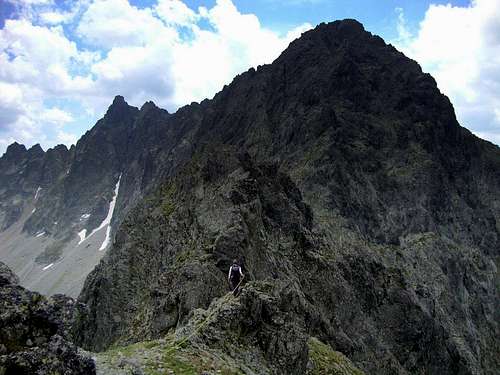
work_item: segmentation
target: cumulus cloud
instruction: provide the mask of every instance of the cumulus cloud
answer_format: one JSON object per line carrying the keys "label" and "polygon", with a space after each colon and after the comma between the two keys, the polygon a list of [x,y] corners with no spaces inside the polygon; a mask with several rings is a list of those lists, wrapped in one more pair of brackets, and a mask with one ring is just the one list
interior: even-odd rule
{"label": "cumulus cloud", "polygon": [[61,26],[47,27],[35,25],[26,19],[6,20],[4,28],[0,30],[0,109],[2,113],[0,117],[0,147],[5,147],[6,139],[10,140],[14,139],[29,145],[38,142],[50,145],[61,142],[56,138],[51,139],[52,128],[55,123],[59,125],[70,121],[55,122],[55,117],[57,108],[46,108],[43,102],[47,99],[72,94],[76,89],[81,90],[90,84],[91,79],[71,74],[72,69],[86,54],[80,54],[75,43],[67,39]]}
{"label": "cumulus cloud", "polygon": [[155,8],[156,14],[164,21],[168,24],[175,25],[190,27],[199,19],[199,15],[197,14],[181,1],[179,0],[159,0],[158,4]]}
{"label": "cumulus cloud", "polygon": [[178,105],[192,101],[198,101],[204,98],[213,96],[225,84],[229,83],[234,76],[251,67],[272,62],[288,45],[293,40],[302,32],[312,27],[308,24],[301,25],[282,36],[262,26],[255,14],[241,14],[230,0],[218,0],[213,8],[209,9],[200,6],[198,17],[209,22],[213,30],[201,29],[194,24],[193,31],[194,37],[187,41],[175,45],[173,51],[174,58],[172,66],[172,73],[176,88],[174,94],[173,101]]}
{"label": "cumulus cloud", "polygon": [[394,43],[406,54],[420,63],[424,69],[435,77],[441,91],[449,96],[455,108],[459,122],[480,136],[500,145],[500,119],[498,115],[500,111],[500,0],[473,0],[470,5],[464,7],[448,5],[430,5],[415,35],[409,32],[402,9],[397,10],[399,38]]}
{"label": "cumulus cloud", "polygon": [[132,5],[126,0],[78,0],[68,9],[61,9],[51,0],[33,0],[29,2],[10,0],[21,8],[17,18],[7,20],[0,34],[0,152],[13,140],[29,144],[40,142],[46,147],[59,143],[73,142],[86,128],[72,128],[78,119],[91,117],[87,130],[103,113],[115,94],[122,94],[132,104],[139,106],[147,100],[153,100],[161,106],[174,110],[180,106],[212,96],[237,74],[253,66],[271,62],[287,47],[288,43],[312,26],[308,24],[300,25],[284,35],[263,27],[255,15],[241,13],[230,0],[219,0],[210,8],[191,9],[181,0],[158,0],[148,7],[140,8]]}
{"label": "cumulus cloud", "polygon": [[43,120],[50,123],[55,124],[61,125],[73,121],[73,118],[71,114],[67,112],[56,107],[51,108],[47,109],[42,113],[42,120]]}
{"label": "cumulus cloud", "polygon": [[4,82],[0,82],[0,132],[5,131],[9,129],[9,125],[15,123],[18,117],[23,114],[23,97],[22,90],[18,86],[10,84]]}
{"label": "cumulus cloud", "polygon": [[97,47],[108,48],[147,44],[156,40],[165,38],[167,42],[176,36],[176,30],[165,26],[161,20],[154,16],[151,8],[140,9],[130,5],[127,0],[95,0],[88,8],[83,15],[78,25],[78,32],[80,36]]}
{"label": "cumulus cloud", "polygon": [[49,10],[50,11],[43,12],[39,14],[39,19],[42,24],[51,25],[65,24],[71,22],[74,17],[76,13],[73,11],[62,12]]}

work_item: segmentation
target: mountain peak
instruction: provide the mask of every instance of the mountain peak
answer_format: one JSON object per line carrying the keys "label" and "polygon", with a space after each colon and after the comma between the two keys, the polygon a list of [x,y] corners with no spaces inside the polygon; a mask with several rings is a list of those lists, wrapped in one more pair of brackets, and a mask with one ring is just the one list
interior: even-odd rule
{"label": "mountain peak", "polygon": [[28,149],[28,153],[32,155],[43,155],[44,153],[44,152],[41,146],[38,143],[32,146],[32,147]]}
{"label": "mountain peak", "polygon": [[325,23],[321,23],[315,28],[318,29],[327,28],[346,31],[357,32],[365,32],[365,29],[362,23],[354,19],[345,19],[341,20],[337,20],[332,22]]}
{"label": "mountain peak", "polygon": [[119,123],[126,118],[130,118],[131,112],[137,112],[138,110],[137,108],[129,105],[125,100],[123,96],[117,95],[108,109],[106,113],[104,119],[105,117],[107,123]]}
{"label": "mountain peak", "polygon": [[364,39],[373,37],[379,40],[383,40],[379,37],[375,36],[364,28],[363,24],[356,20],[352,19],[346,19],[342,20],[338,20],[333,22],[326,23],[322,23],[312,30],[307,33],[317,33],[321,34],[323,33],[327,34],[335,38],[336,41],[343,40],[351,40]]}
{"label": "mountain peak", "polygon": [[5,151],[5,156],[9,158],[16,158],[20,157],[27,152],[27,151],[26,147],[22,144],[17,143],[19,142],[14,142],[8,146],[6,152]]}
{"label": "mountain peak", "polygon": [[142,106],[140,110],[142,112],[147,112],[151,110],[152,109],[158,108],[154,102],[152,101],[146,101]]}
{"label": "mountain peak", "polygon": [[[305,32],[301,37],[293,41],[287,49],[283,52],[278,61],[282,60],[288,56],[292,56],[305,54],[304,58],[310,59],[310,54],[323,54],[327,53],[328,59],[340,60],[343,55],[338,55],[338,53],[346,50],[353,49],[362,51],[376,49],[387,46],[383,39],[365,30],[364,25],[353,19],[345,19],[327,23],[321,23],[313,29]],[[338,51],[339,47],[342,51]]]}
{"label": "mountain peak", "polygon": [[67,146],[63,144],[59,144],[57,145],[52,149],[55,151],[63,152],[67,152],[68,150]]}
{"label": "mountain peak", "polygon": [[123,96],[119,95],[116,95],[112,103],[112,105],[121,105],[123,104],[128,105],[128,104],[125,100]]}

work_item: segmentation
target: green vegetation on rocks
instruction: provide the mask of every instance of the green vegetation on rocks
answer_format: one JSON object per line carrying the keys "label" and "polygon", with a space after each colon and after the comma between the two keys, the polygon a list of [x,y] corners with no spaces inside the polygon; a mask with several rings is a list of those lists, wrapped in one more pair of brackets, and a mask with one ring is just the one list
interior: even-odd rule
{"label": "green vegetation on rocks", "polygon": [[161,196],[162,200],[161,205],[162,211],[165,217],[168,217],[175,211],[177,202],[175,202],[176,196],[176,186],[172,183],[170,183],[161,188]]}
{"label": "green vegetation on rocks", "polygon": [[115,375],[127,375],[131,373],[141,373],[145,375],[163,375],[167,374],[186,375],[212,374],[217,375],[236,375],[243,374],[224,353],[215,351],[208,351],[186,344],[181,349],[172,336],[169,335],[162,339],[137,343],[131,345],[110,350],[95,355],[98,374]]}
{"label": "green vegetation on rocks", "polygon": [[339,352],[333,350],[332,348],[318,340],[317,338],[312,337],[308,340],[310,364],[306,373],[308,375],[364,375],[364,373],[355,366],[352,363],[346,356]]}

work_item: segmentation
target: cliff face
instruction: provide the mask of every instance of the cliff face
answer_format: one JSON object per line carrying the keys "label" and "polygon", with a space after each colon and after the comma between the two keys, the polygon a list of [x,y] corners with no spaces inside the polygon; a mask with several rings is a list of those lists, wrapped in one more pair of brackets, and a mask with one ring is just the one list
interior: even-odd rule
{"label": "cliff face", "polygon": [[69,341],[69,332],[76,311],[81,305],[72,299],[65,296],[59,295],[48,299],[35,292],[30,291],[18,285],[18,279],[4,263],[0,262],[0,304],[1,308],[0,323],[0,372],[5,375],[26,374],[49,374],[60,373],[76,375],[88,375],[95,374],[95,364],[91,359],[79,353],[77,348]]}
{"label": "cliff face", "polygon": [[[408,235],[397,245],[383,245],[366,240],[358,232],[350,230],[341,217],[315,212],[308,207],[294,183],[274,165],[255,165],[246,154],[235,160],[236,149],[222,151],[204,153],[131,212],[117,233],[113,248],[88,278],[80,299],[90,306],[90,315],[82,320],[77,341],[85,347],[101,351],[113,343],[117,345],[162,337],[175,329],[197,347],[200,341],[211,348],[237,348],[240,343],[249,349],[232,353],[243,363],[247,363],[248,351],[256,351],[267,360],[252,368],[256,373],[303,374],[308,364],[308,337],[316,337],[347,356],[368,373],[494,373],[497,368],[498,275],[493,258],[483,253],[479,248],[461,244],[435,232]],[[232,256],[243,259],[248,282],[244,289],[245,301],[241,307],[231,300],[210,304],[211,300],[225,295],[226,272]],[[193,327],[195,338],[181,332],[184,326]],[[199,317],[192,315],[197,307],[208,309]],[[207,316],[212,325],[205,327]],[[261,281],[267,283],[262,291]]]}
{"label": "cliff face", "polygon": [[[432,77],[423,73],[418,65],[375,36],[364,31],[354,20],[320,26],[295,41],[273,64],[237,77],[231,85],[216,96],[200,131],[209,143],[211,138],[247,148],[258,159],[274,158],[292,176],[306,196],[321,194],[319,201],[349,220],[351,224],[371,239],[381,243],[397,244],[400,237],[409,233],[436,230],[466,242],[479,243],[487,233],[495,232],[494,218],[498,218],[498,199],[491,187],[498,186],[498,147],[480,141],[458,125],[451,105],[446,97],[440,94]],[[478,221],[469,216],[484,215],[483,207],[488,207],[491,216],[485,220],[491,223],[487,230],[463,231],[464,227],[475,226]],[[480,177],[485,183],[476,183]],[[309,197],[311,204],[317,199]]]}
{"label": "cliff face", "polygon": [[111,238],[111,230],[121,219],[128,208],[134,205],[148,185],[142,180],[147,181],[147,162],[143,152],[142,138],[135,135],[143,133],[143,137],[149,137],[148,130],[141,131],[147,116],[155,117],[150,122],[161,122],[168,117],[168,113],[153,106],[145,106],[142,110],[129,106],[122,97],[117,96],[104,117],[69,150],[64,146],[58,146],[45,152],[38,145],[27,151],[22,145],[12,144],[0,160],[0,256],[20,277],[22,285],[46,294],[63,293],[76,297],[80,292],[84,279],[100,260]]}
{"label": "cliff face", "polygon": [[52,185],[60,176],[64,174],[69,163],[70,153],[65,146],[59,146],[45,153],[39,145],[34,146],[28,150],[22,145],[14,143],[8,147],[5,154],[0,159],[0,202],[1,206],[0,215],[0,227],[3,232],[21,218],[25,203],[34,199],[36,194],[38,199],[37,189]]}
{"label": "cliff face", "polygon": [[[168,164],[161,187],[131,211],[117,232],[113,248],[88,278],[80,298],[90,306],[90,314],[80,329],[79,342],[99,351],[113,344],[160,337],[170,330],[192,324],[192,313],[196,307],[208,308],[209,317],[214,311],[209,302],[225,294],[225,273],[232,257],[242,258],[249,279],[248,293],[255,288],[253,281],[265,280],[283,293],[290,293],[295,309],[286,312],[291,326],[286,328],[273,321],[273,312],[264,312],[266,324],[260,324],[261,315],[247,316],[223,329],[224,334],[214,340],[219,343],[232,334],[257,345],[277,373],[303,373],[307,367],[308,336],[315,336],[340,351],[369,373],[494,373],[498,368],[498,290],[500,149],[477,138],[458,125],[448,99],[439,92],[432,77],[423,73],[417,64],[366,31],[357,22],[348,20],[319,26],[293,43],[273,64],[240,75],[212,100],[183,108],[169,118],[164,127],[188,132],[178,142],[194,155],[186,165],[177,160]],[[272,347],[284,347],[292,340],[289,360],[281,362],[276,358],[289,358]],[[291,329],[295,340],[275,333]]]}
{"label": "cliff face", "polygon": [[[86,281],[79,299],[88,305],[88,312],[80,317],[74,333],[78,343],[91,350],[104,350],[110,346],[173,336],[189,347],[175,350],[204,350],[215,358],[224,358],[245,373],[296,374],[328,372],[318,358],[337,355],[352,373],[391,374],[496,374],[500,368],[500,307],[498,270],[500,250],[500,148],[477,138],[457,123],[450,101],[438,91],[435,81],[415,63],[351,19],[322,25],[302,35],[273,63],[240,75],[212,99],[186,106],[171,115],[147,102],[139,111],[117,97],[103,119],[68,152],[68,173],[51,186],[51,196],[28,218],[9,221],[22,224],[22,236],[33,236],[44,228],[50,230],[50,241],[61,241],[81,258],[78,233],[101,228],[84,246],[91,260],[81,274],[99,261],[106,229],[101,224],[116,197],[111,219],[111,247]],[[247,278],[240,299],[225,297],[227,269],[232,258],[241,258]],[[0,161],[5,166],[12,154],[26,154],[24,147],[15,144]],[[34,193],[36,180],[27,191]]]}

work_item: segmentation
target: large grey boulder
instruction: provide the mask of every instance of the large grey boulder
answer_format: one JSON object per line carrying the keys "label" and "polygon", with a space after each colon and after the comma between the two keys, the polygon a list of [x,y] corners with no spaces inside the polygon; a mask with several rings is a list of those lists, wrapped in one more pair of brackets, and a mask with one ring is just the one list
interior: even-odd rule
{"label": "large grey boulder", "polygon": [[78,304],[72,299],[63,296],[59,296],[49,299],[35,292],[31,292],[18,285],[10,270],[0,261],[0,326],[0,374],[5,375],[30,374],[49,375],[56,373],[61,374],[84,375],[95,374],[95,366],[92,359],[79,353],[78,348],[70,342],[70,328],[73,323],[74,311]]}

